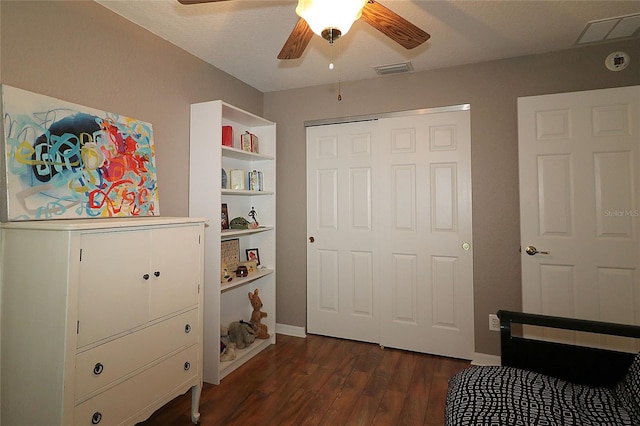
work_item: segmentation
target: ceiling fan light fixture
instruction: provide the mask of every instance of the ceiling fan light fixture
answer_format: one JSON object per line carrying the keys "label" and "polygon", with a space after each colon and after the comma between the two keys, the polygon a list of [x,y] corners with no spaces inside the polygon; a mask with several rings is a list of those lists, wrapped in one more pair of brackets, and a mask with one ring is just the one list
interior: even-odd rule
{"label": "ceiling fan light fixture", "polygon": [[322,31],[321,36],[331,44],[341,36],[342,34],[340,30],[336,28],[326,28]]}
{"label": "ceiling fan light fixture", "polygon": [[[298,0],[298,4],[296,8],[296,14],[305,20],[313,32],[329,40],[329,36],[333,40],[341,35],[345,35],[349,30],[355,20],[359,19],[363,8],[368,0]],[[330,30],[327,37],[322,34],[326,30]]]}

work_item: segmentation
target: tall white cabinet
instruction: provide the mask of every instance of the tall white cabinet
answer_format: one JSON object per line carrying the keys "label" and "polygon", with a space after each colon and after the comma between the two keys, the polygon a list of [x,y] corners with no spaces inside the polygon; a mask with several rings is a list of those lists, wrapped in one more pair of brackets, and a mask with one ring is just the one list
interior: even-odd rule
{"label": "tall white cabinet", "polygon": [[[275,222],[276,216],[275,199],[276,177],[275,155],[276,151],[276,124],[218,100],[191,105],[189,215],[209,218],[205,233],[205,258],[204,381],[215,384],[270,344],[275,344],[275,291],[276,279]],[[262,311],[269,315],[261,321],[268,326],[270,338],[257,340],[246,349],[236,350],[236,360],[220,362],[220,328],[228,326],[232,321],[250,321],[252,309],[247,295],[258,288],[263,304]],[[238,239],[239,261],[246,261],[246,249],[258,249],[261,267],[254,273],[240,279],[233,274],[231,282],[220,283],[221,242]],[[221,207],[223,203],[227,205],[228,219],[242,217],[251,221],[247,214],[254,208],[260,226],[255,229],[221,229]],[[238,170],[245,182],[243,189],[222,188],[222,169],[226,172],[228,183],[231,178],[231,170]],[[259,144],[258,153],[241,150],[240,135],[248,132],[257,136]],[[261,190],[251,190],[246,175],[254,170],[262,173],[263,180]],[[222,126],[230,126],[233,130],[233,147],[222,146]]]}
{"label": "tall white cabinet", "polygon": [[192,422],[199,421],[198,407],[202,384],[202,298],[204,242],[204,220],[188,218],[137,218],[117,219],[59,220],[0,224],[2,300],[1,373],[2,425],[117,425],[134,424],[145,419],[158,408],[188,390],[192,391]]}

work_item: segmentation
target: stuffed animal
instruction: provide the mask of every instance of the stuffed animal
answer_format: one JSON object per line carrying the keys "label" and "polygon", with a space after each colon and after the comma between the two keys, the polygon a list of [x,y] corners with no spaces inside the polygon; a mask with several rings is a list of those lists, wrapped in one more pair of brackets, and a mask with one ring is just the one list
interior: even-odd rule
{"label": "stuffed animal", "polygon": [[255,341],[256,336],[253,329],[251,324],[244,321],[233,321],[229,326],[229,338],[230,344],[235,344],[236,349],[241,349],[245,348]]}
{"label": "stuffed animal", "polygon": [[220,357],[220,361],[222,362],[235,360],[236,356],[235,349],[233,345],[229,345],[225,348],[224,352],[221,353]]}
{"label": "stuffed animal", "polygon": [[235,347],[235,343],[230,343],[229,338],[228,327],[222,326],[220,328],[220,361],[224,362],[225,361],[231,361],[236,359]]}
{"label": "stuffed animal", "polygon": [[249,223],[245,218],[241,217],[237,217],[233,219],[232,219],[230,223],[230,228],[233,229],[248,229],[249,225]]}
{"label": "stuffed animal", "polygon": [[248,294],[253,310],[250,321],[255,330],[256,334],[256,338],[261,339],[268,339],[270,336],[268,332],[268,327],[264,324],[261,323],[261,319],[267,317],[267,313],[261,312],[260,309],[264,306],[259,296],[259,290],[255,289],[253,293],[249,292]]}

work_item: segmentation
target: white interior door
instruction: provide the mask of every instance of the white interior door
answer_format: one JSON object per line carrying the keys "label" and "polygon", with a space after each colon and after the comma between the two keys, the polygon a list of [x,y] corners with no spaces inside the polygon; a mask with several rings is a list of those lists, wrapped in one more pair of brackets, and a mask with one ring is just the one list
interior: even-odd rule
{"label": "white interior door", "polygon": [[379,342],[378,288],[377,259],[378,233],[376,220],[377,216],[378,195],[375,190],[377,146],[375,139],[376,121],[365,122],[307,128],[307,222],[309,241],[307,255],[307,330],[312,333],[371,342]]}
{"label": "white interior door", "polygon": [[377,189],[381,195],[380,266],[381,333],[381,342],[387,346],[471,360],[474,348],[472,224],[471,186],[470,110],[463,110],[414,116],[390,118],[378,121],[382,158],[380,184]]}
{"label": "white interior door", "polygon": [[473,351],[473,308],[471,227],[470,112],[466,109],[378,119],[374,121],[312,127],[307,128],[308,254],[307,311],[309,332],[378,343],[387,346],[470,359]]}
{"label": "white interior door", "polygon": [[518,107],[523,310],[529,312],[640,325],[639,223],[640,159],[640,86],[519,98]]}

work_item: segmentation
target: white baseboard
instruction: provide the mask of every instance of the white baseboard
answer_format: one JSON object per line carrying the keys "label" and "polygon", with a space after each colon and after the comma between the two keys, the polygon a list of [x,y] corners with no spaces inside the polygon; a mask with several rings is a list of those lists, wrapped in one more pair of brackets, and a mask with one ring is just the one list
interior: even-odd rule
{"label": "white baseboard", "polygon": [[276,333],[281,334],[297,337],[306,338],[306,331],[305,327],[295,326],[284,324],[276,324]]}
{"label": "white baseboard", "polygon": [[[501,365],[501,360],[500,356],[474,352],[472,355],[471,365],[480,366],[497,365],[497,366]],[[295,337],[306,338],[306,329],[303,327],[276,323],[276,333]]]}
{"label": "white baseboard", "polygon": [[501,365],[501,357],[499,356],[488,354],[474,352],[472,355],[471,365],[478,366],[490,366],[494,365],[497,366]]}

